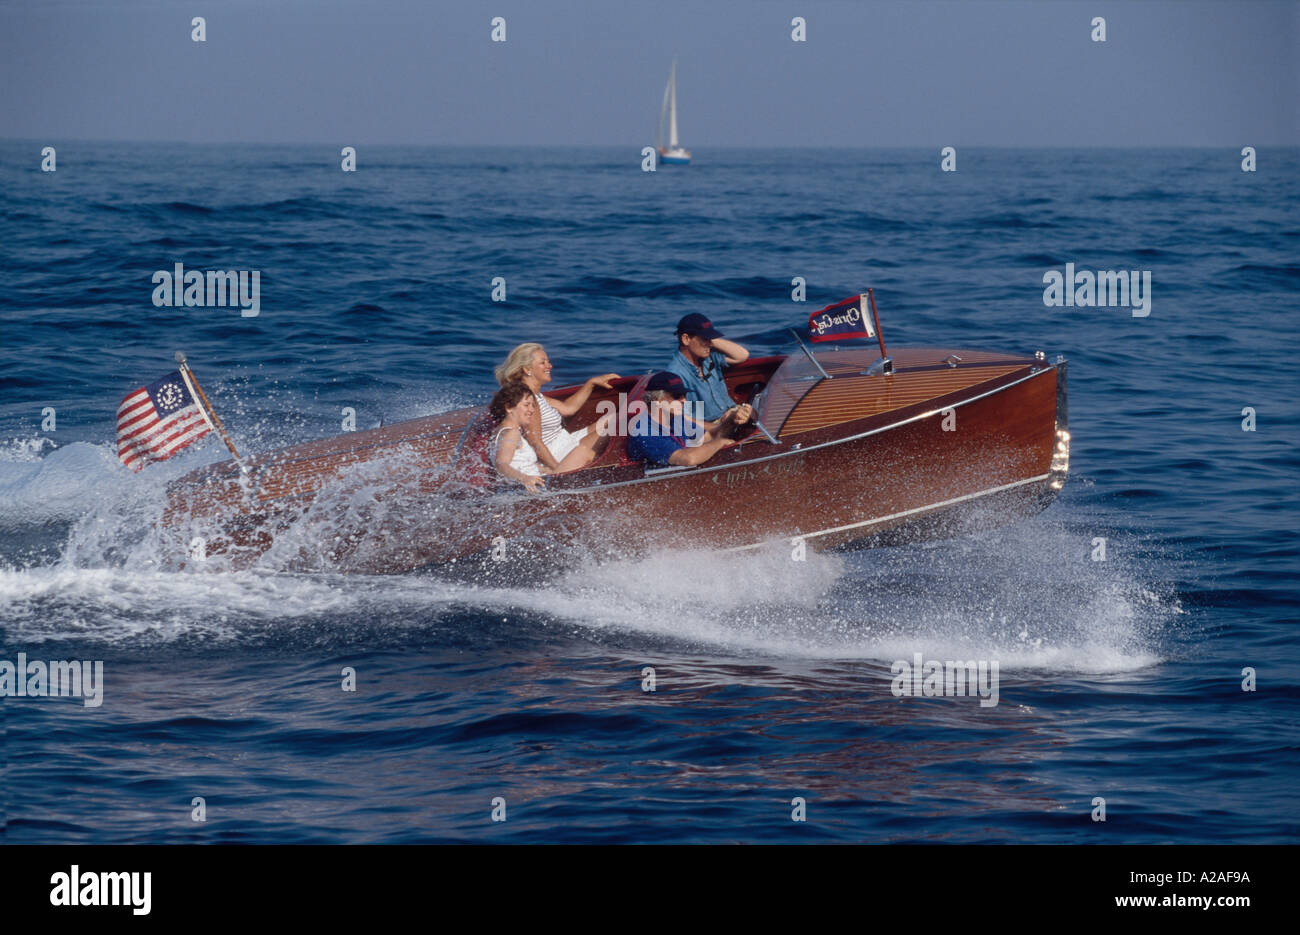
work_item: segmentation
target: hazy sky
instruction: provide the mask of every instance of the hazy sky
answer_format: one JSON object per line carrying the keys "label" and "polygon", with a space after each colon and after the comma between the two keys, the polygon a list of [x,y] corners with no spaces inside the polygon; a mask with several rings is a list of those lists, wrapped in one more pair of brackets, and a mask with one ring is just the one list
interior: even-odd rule
{"label": "hazy sky", "polygon": [[[681,140],[687,147],[977,145],[1028,146],[1267,145],[1300,143],[1300,3],[1283,0],[1210,0],[1206,2],[980,2],[913,0],[881,3],[814,0],[553,2],[549,0],[99,0],[0,0],[0,137],[45,140],[79,139],[347,143],[643,145],[650,142],[671,60],[678,57]],[[506,17],[507,42],[491,42],[491,18]],[[207,42],[191,41],[191,17],[206,17]],[[807,42],[791,42],[791,19],[806,18]],[[1107,41],[1092,42],[1091,19],[1105,16]]]}

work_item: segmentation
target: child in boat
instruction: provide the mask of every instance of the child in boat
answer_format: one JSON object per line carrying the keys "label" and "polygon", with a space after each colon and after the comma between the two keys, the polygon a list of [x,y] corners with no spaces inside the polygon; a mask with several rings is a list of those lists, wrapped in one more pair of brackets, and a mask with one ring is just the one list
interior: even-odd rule
{"label": "child in boat", "polygon": [[542,345],[535,343],[524,343],[514,348],[506,360],[493,371],[502,387],[515,380],[523,383],[534,396],[538,410],[524,429],[525,440],[532,446],[540,463],[552,472],[557,473],[578,469],[591,462],[608,444],[613,414],[607,414],[595,423],[576,432],[570,432],[564,428],[563,419],[580,411],[596,387],[609,389],[611,380],[620,378],[615,372],[589,378],[578,391],[563,399],[549,399],[541,393],[541,387],[551,381],[552,366]]}
{"label": "child in boat", "polygon": [[535,417],[537,404],[531,391],[522,383],[516,381],[507,384],[495,394],[488,407],[489,415],[499,426],[490,445],[490,460],[502,476],[520,482],[531,492],[537,492],[545,487],[542,475],[543,466],[539,464],[536,452],[524,437],[524,428]]}

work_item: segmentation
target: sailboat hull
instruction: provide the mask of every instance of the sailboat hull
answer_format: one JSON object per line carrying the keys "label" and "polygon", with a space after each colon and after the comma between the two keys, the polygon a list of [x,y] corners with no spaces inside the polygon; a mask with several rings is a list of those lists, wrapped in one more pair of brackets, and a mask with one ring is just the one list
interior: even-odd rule
{"label": "sailboat hull", "polygon": [[682,150],[676,151],[660,151],[659,158],[659,164],[664,165],[688,165],[692,159],[688,151]]}

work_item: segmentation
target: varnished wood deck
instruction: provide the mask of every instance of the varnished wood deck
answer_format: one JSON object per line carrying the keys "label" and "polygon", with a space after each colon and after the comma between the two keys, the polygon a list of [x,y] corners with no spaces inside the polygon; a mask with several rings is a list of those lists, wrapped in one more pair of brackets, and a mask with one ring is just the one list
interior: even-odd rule
{"label": "varnished wood deck", "polygon": [[[834,425],[904,409],[1012,374],[1036,363],[1034,358],[972,350],[941,348],[907,348],[892,353],[896,371],[891,375],[861,373],[880,355],[865,349],[817,354],[832,379],[822,379],[808,360],[793,357],[775,376],[760,418],[782,439]],[[944,358],[954,353],[962,359],[955,368],[944,363]]]}

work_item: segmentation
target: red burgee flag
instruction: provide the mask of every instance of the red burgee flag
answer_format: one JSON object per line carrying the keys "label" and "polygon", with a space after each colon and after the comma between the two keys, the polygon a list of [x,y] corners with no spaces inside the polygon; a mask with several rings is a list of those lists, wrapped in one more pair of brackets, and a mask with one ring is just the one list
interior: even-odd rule
{"label": "red burgee flag", "polygon": [[212,428],[196,400],[181,372],[177,370],[153,383],[135,390],[123,399],[117,411],[118,454],[121,461],[134,471],[140,471],[149,463],[168,459],[178,451],[206,435]]}
{"label": "red burgee flag", "polygon": [[810,341],[816,342],[875,337],[868,310],[866,293],[848,298],[811,314],[809,320]]}

